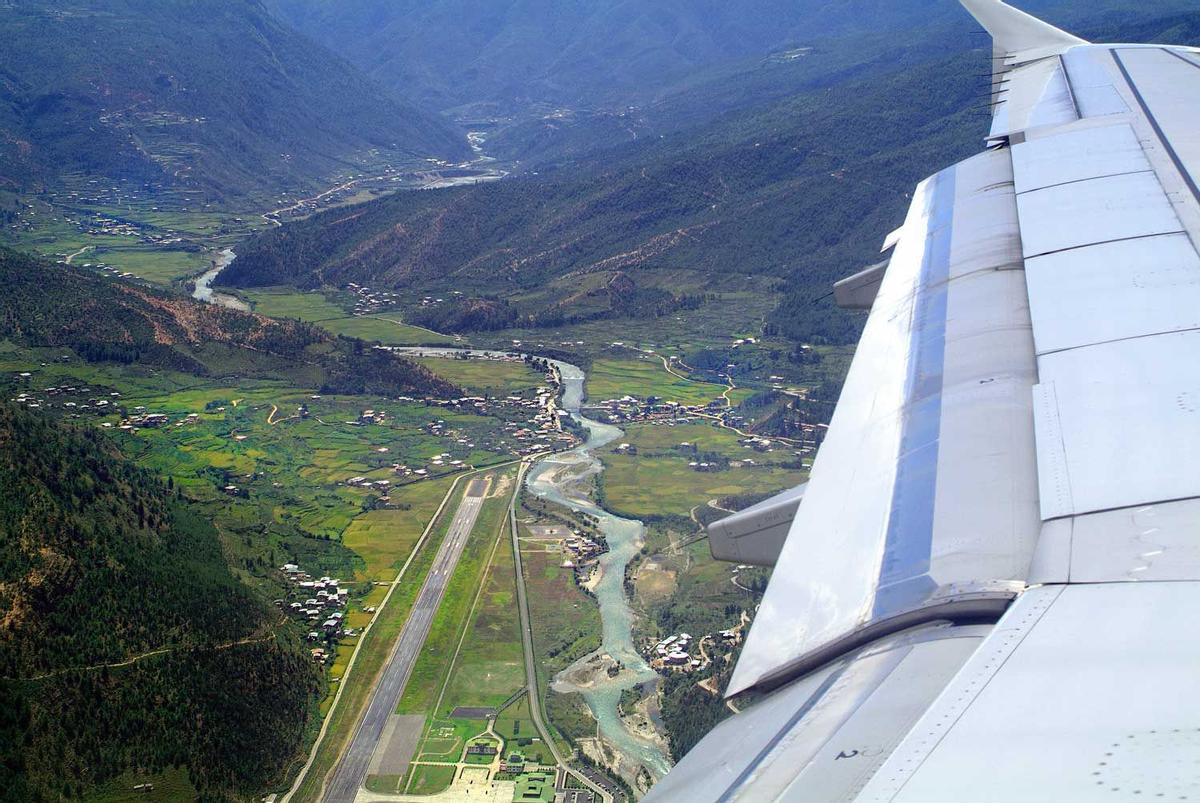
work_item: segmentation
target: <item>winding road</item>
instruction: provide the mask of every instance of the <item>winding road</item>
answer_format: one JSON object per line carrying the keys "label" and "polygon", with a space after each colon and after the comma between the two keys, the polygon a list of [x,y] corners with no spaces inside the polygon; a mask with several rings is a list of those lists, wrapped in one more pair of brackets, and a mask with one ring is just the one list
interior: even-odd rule
{"label": "winding road", "polygon": [[73,259],[95,248],[89,245],[81,248],[77,251],[65,257],[65,264],[70,265]]}

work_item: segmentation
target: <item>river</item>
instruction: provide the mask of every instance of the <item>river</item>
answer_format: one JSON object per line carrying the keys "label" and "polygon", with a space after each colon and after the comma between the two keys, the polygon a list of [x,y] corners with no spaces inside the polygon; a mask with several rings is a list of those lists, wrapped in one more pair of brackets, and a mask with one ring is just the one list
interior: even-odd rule
{"label": "river", "polygon": [[[641,550],[645,528],[640,521],[621,518],[601,508],[587,494],[591,479],[604,469],[594,451],[622,437],[620,428],[586,418],[581,412],[586,374],[579,367],[556,360],[549,360],[558,370],[563,385],[560,405],[589,434],[585,442],[574,449],[542,458],[526,472],[527,491],[545,500],[596,517],[610,548],[600,559],[600,578],[594,589],[602,622],[602,644],[598,651],[576,662],[553,679],[552,688],[560,692],[579,691],[594,715],[604,741],[621,755],[623,761],[643,766],[657,781],[671,768],[670,760],[662,746],[631,731],[619,715],[618,706],[622,691],[659,678],[633,645],[633,617],[624,588],[625,567]],[[445,356],[460,354],[476,357],[502,352],[464,349],[411,347],[393,350],[412,355]],[[605,672],[585,670],[594,657],[608,655],[625,667],[614,678]],[[579,682],[582,675],[587,675],[587,682]]]}
{"label": "river", "polygon": [[211,284],[220,272],[232,262],[236,256],[233,250],[227,248],[220,252],[217,258],[213,260],[213,266],[195,281],[193,293],[194,298],[201,301],[243,311],[249,311],[250,307],[244,302],[232,295],[217,292],[212,289]]}
{"label": "river", "polygon": [[[563,382],[562,407],[589,433],[586,442],[572,450],[543,458],[527,473],[526,486],[536,496],[597,518],[610,550],[600,558],[600,578],[594,589],[602,621],[602,644],[599,651],[559,673],[552,686],[557,691],[580,691],[597,720],[602,738],[626,760],[639,764],[659,780],[672,766],[661,745],[629,730],[617,711],[622,691],[659,678],[635,647],[632,636],[633,618],[624,587],[625,568],[643,546],[644,526],[640,521],[622,518],[608,512],[579,490],[583,482],[603,471],[603,464],[593,451],[622,437],[620,428],[589,419],[580,413],[585,375],[577,366],[555,361]],[[595,655],[609,655],[624,667],[614,678],[603,671],[584,672]],[[588,675],[587,682],[579,682],[581,671]]]}
{"label": "river", "polygon": [[460,176],[440,177],[421,186],[421,190],[433,190],[486,183],[500,180],[508,175],[507,171],[494,166],[496,159],[486,154],[483,147],[486,142],[486,133],[477,131],[467,133],[468,142],[475,157],[472,161],[459,165],[458,169],[473,171]]}

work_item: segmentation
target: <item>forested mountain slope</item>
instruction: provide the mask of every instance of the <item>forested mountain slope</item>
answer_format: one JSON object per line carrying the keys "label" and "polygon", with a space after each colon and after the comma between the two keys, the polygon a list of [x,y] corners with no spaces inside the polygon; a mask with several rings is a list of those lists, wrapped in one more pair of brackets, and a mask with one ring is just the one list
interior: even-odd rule
{"label": "forested mountain slope", "polygon": [[[494,184],[432,193],[403,193],[352,209],[337,210],[261,234],[239,249],[239,259],[219,277],[225,284],[246,286],[293,283],[308,287],[352,282],[433,290],[461,289],[507,301],[557,280],[569,285],[622,274],[640,286],[662,284],[656,277],[678,269],[706,273],[715,284],[738,274],[774,277],[784,282],[784,299],[773,320],[783,333],[801,341],[852,342],[858,334],[854,319],[831,307],[830,283],[876,260],[883,236],[901,221],[915,183],[939,168],[978,151],[986,131],[989,49],[963,50],[969,44],[951,32],[916,49],[881,54],[872,67],[852,68],[839,81],[805,77],[805,65],[781,66],[769,73],[799,89],[750,108],[738,108],[696,125],[574,159],[565,158],[536,172]],[[1200,16],[1194,13],[1101,32],[1138,40],[1187,40]],[[457,328],[489,328],[489,323],[562,324],[562,308],[543,321],[544,297],[474,319]],[[677,99],[672,118],[689,114],[720,89],[721,84],[698,86],[688,99]],[[737,81],[762,89],[763,77],[743,75]]]}
{"label": "forested mountain slope", "polygon": [[69,798],[126,771],[186,767],[193,785],[208,798],[246,797],[276,783],[299,747],[305,715],[318,688],[318,677],[301,647],[268,634],[275,614],[233,576],[223,557],[215,529],[158,480],[124,460],[97,429],[71,427],[0,402],[0,799],[27,801]]}
{"label": "forested mountain slope", "polygon": [[324,388],[330,392],[435,395],[453,393],[454,387],[414,362],[364,346],[363,342],[334,337],[319,327],[293,320],[278,320],[201,303],[157,289],[110,280],[82,270],[45,263],[0,246],[0,337],[28,346],[71,348],[87,360],[120,362],[205,375],[261,376],[287,378],[303,386]]}
{"label": "forested mountain slope", "polygon": [[397,99],[344,60],[277,21],[257,0],[20,0],[0,4],[0,176],[0,186],[26,189],[74,175],[108,184],[128,178],[135,188],[145,183],[198,190],[206,198],[221,199],[309,184],[347,166],[349,158],[368,149],[457,158],[468,153],[463,139],[438,117]]}
{"label": "forested mountain slope", "polygon": [[[441,109],[480,103],[504,111],[537,103],[576,105],[633,103],[704,68],[811,43],[812,39],[882,31],[899,41],[928,26],[966,20],[957,2],[920,0],[612,0],[356,0],[353,14],[338,0],[268,0],[281,18],[355,62],[379,81]],[[1188,8],[1187,0],[1148,0],[1135,6],[1126,0],[1028,0],[1021,5],[1056,22],[1076,22],[1082,14],[1097,15],[1114,8],[1136,8],[1145,15]]]}
{"label": "forested mountain slope", "polygon": [[[527,291],[559,277],[626,274],[640,284],[655,283],[655,272],[682,269],[707,273],[715,283],[740,273],[787,279],[796,298],[825,295],[832,280],[867,264],[903,211],[913,184],[937,166],[976,150],[986,127],[982,101],[988,83],[980,74],[987,58],[981,52],[803,92],[692,130],[567,163],[563,167],[490,185],[433,193],[404,193],[354,209],[330,212],[258,236],[239,249],[239,257],[219,280],[234,285],[367,283],[373,286],[453,287],[502,296]],[[847,342],[856,336],[854,325],[824,304],[787,323],[797,339],[817,334]]]}

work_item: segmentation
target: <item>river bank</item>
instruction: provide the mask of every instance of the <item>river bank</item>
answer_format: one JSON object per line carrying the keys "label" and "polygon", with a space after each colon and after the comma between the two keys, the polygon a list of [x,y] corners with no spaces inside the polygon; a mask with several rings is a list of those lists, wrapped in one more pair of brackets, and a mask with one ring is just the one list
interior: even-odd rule
{"label": "river bank", "polygon": [[234,261],[236,254],[232,249],[226,248],[219,253],[212,263],[212,267],[195,280],[192,296],[197,300],[241,311],[250,311],[249,305],[233,295],[217,292],[212,289],[211,285],[221,271]]}
{"label": "river bank", "polygon": [[[624,588],[625,569],[644,544],[644,525],[639,521],[621,518],[598,506],[591,497],[595,477],[604,467],[594,451],[624,436],[622,429],[587,418],[581,413],[586,375],[578,366],[550,359],[561,380],[560,406],[587,435],[585,442],[569,451],[549,455],[536,462],[525,475],[526,491],[551,503],[593,516],[609,546],[587,586],[598,604],[602,626],[601,647],[560,672],[551,682],[552,693],[580,693],[596,720],[600,744],[581,745],[593,759],[604,757],[603,763],[614,765],[632,786],[641,767],[656,780],[666,774],[671,765],[665,737],[653,728],[646,728],[646,719],[628,723],[621,717],[619,705],[622,692],[660,679],[635,647],[632,634],[634,619]],[[498,351],[428,347],[395,348],[414,357],[464,355],[477,358],[497,355]]]}
{"label": "river bank", "polygon": [[602,647],[559,673],[550,686],[556,693],[580,692],[598,722],[599,737],[618,758],[617,764],[623,776],[636,777],[640,766],[657,780],[671,768],[664,737],[641,728],[633,729],[620,715],[619,702],[623,691],[659,679],[632,643],[633,614],[624,591],[625,566],[638,554],[644,542],[644,527],[639,521],[618,517],[597,505],[588,494],[594,477],[604,469],[594,451],[622,437],[620,428],[589,419],[581,414],[585,374],[579,367],[555,361],[563,383],[562,407],[588,434],[586,441],[575,449],[541,459],[527,474],[526,487],[532,494],[553,503],[595,517],[610,549],[601,557],[598,573],[590,586],[600,609],[602,624]]}
{"label": "river bank", "polygon": [[424,190],[443,189],[497,181],[509,175],[508,171],[494,166],[497,160],[485,153],[484,148],[487,137],[483,131],[472,131],[467,134],[468,142],[475,157],[472,161],[461,164],[457,168],[462,174],[454,176],[438,174],[419,187]]}

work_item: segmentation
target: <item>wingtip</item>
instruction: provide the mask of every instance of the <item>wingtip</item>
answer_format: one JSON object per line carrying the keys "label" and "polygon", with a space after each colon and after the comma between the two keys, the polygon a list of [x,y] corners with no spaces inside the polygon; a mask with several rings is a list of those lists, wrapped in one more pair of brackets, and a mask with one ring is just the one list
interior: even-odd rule
{"label": "wingtip", "polygon": [[1088,43],[1082,39],[999,0],[960,0],[961,4],[992,36],[998,50],[1008,54],[1051,48],[1065,49],[1069,47]]}

